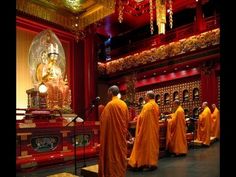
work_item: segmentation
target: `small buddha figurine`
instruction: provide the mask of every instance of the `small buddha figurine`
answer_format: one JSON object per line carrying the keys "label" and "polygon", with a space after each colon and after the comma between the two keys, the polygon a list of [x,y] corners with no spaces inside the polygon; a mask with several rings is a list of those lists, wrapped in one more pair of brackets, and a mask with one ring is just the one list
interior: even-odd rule
{"label": "small buddha figurine", "polygon": [[43,82],[43,78],[47,73],[48,58],[47,53],[46,51],[42,51],[40,58],[41,62],[38,66],[36,70],[36,76],[37,80],[39,83]]}
{"label": "small buddha figurine", "polygon": [[58,54],[53,53],[49,53],[49,61],[47,65],[45,70],[47,71],[46,73],[42,73],[43,77],[42,78],[43,81],[45,82],[49,80],[58,80],[62,78],[62,75],[61,70],[59,66],[58,67],[56,63],[58,56]]}

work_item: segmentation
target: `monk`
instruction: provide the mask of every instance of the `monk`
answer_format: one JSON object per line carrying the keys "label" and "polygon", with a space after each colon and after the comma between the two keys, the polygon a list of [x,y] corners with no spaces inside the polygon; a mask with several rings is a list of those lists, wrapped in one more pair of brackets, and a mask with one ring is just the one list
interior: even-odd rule
{"label": "monk", "polygon": [[167,125],[166,144],[166,148],[170,153],[174,153],[177,156],[182,155],[186,155],[187,153],[187,148],[186,129],[187,129],[186,124],[184,111],[181,105],[179,100],[175,100],[173,105],[175,110],[174,114],[171,114],[171,118],[169,119],[167,119]]}
{"label": "monk", "polygon": [[119,92],[119,88],[115,85],[108,88],[108,97],[111,98],[111,101],[107,103],[107,104],[102,112],[100,119],[100,141],[99,166],[98,177],[125,177],[126,173],[127,161],[127,145],[128,129],[129,113],[128,108],[125,102],[118,98],[117,95]]}
{"label": "monk", "polygon": [[134,144],[128,164],[131,170],[132,169],[147,170],[151,170],[156,169],[158,164],[159,150],[159,118],[160,116],[159,107],[156,103],[154,99],[155,95],[153,91],[148,91],[145,96],[145,100],[146,104],[143,107],[141,112],[137,117],[137,122],[136,127]]}
{"label": "monk", "polygon": [[208,106],[208,104],[207,102],[203,102],[202,105],[202,109],[204,110],[200,113],[198,121],[197,134],[197,141],[201,141],[203,145],[208,146],[210,145],[210,140],[211,124],[211,112]]}
{"label": "monk", "polygon": [[105,106],[101,104],[98,106],[98,117],[100,121],[100,117],[102,113],[102,111],[103,111]]}
{"label": "monk", "polygon": [[220,137],[220,113],[218,109],[215,104],[212,104],[212,107],[213,111],[211,115],[211,125],[212,123],[211,130],[211,135],[212,137],[216,137],[218,140]]}

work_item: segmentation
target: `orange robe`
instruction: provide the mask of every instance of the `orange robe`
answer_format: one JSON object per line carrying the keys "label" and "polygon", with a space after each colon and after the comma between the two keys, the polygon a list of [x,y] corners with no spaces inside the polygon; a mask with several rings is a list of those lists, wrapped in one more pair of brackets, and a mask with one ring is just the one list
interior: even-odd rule
{"label": "orange robe", "polygon": [[215,108],[212,114],[211,115],[211,124],[212,124],[211,128],[212,126],[211,131],[211,136],[213,137],[220,138],[220,113],[218,109],[219,108]]}
{"label": "orange robe", "polygon": [[158,162],[159,152],[159,120],[160,114],[158,105],[156,104],[154,99],[151,99],[149,102],[144,105],[142,110],[140,114],[137,118],[137,123],[136,128],[134,145],[131,154],[129,162],[128,162],[131,167],[136,168],[137,166],[137,168],[145,166],[157,166]]}
{"label": "orange robe", "polygon": [[210,107],[205,107],[203,111],[199,116],[197,132],[197,139],[198,141],[202,141],[202,143],[209,146],[210,144],[210,140],[211,124],[211,112],[209,108]]}
{"label": "orange robe", "polygon": [[105,106],[101,104],[98,106],[98,117],[100,121],[100,117],[102,113],[102,111],[103,111]]}
{"label": "orange robe", "polygon": [[167,120],[168,122],[167,126],[166,143],[166,149],[170,150],[168,151],[174,153],[177,155],[182,154],[186,154],[187,152],[187,148],[186,129],[186,124],[184,111],[182,107],[180,105],[175,112],[171,117],[173,118]]}
{"label": "orange robe", "polygon": [[100,143],[99,166],[99,170],[98,177],[125,177],[127,164],[127,140],[128,130],[129,112],[126,103],[118,98],[119,97],[114,96],[111,101],[107,104],[102,112],[100,119]]}

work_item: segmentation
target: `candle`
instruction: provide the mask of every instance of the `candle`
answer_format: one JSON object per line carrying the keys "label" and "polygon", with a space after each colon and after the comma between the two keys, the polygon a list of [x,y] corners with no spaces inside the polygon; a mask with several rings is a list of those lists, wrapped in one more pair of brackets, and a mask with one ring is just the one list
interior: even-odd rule
{"label": "candle", "polygon": [[59,45],[55,44],[55,53],[58,53],[58,46]]}
{"label": "candle", "polygon": [[53,53],[53,44],[51,42],[50,47],[50,53]]}

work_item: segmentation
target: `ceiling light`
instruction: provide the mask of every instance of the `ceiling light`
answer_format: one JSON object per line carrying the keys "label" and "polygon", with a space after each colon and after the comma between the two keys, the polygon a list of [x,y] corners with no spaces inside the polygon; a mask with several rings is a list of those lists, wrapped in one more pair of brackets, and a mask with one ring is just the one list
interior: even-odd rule
{"label": "ceiling light", "polygon": [[81,2],[80,1],[82,0],[64,0],[64,5],[68,8],[73,12],[77,12],[81,10]]}

